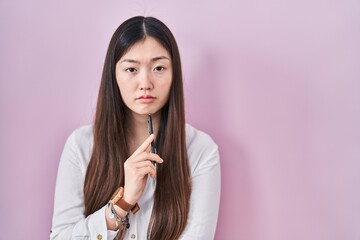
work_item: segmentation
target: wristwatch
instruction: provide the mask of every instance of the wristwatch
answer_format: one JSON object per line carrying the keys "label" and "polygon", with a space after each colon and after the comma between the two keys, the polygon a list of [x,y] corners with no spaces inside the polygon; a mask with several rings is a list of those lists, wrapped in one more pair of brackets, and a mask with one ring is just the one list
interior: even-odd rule
{"label": "wristwatch", "polygon": [[137,202],[135,205],[130,204],[123,199],[124,193],[124,189],[123,187],[119,187],[115,192],[112,197],[110,201],[112,202],[112,204],[116,205],[122,209],[127,212],[131,211],[134,215],[137,211],[141,210]]}

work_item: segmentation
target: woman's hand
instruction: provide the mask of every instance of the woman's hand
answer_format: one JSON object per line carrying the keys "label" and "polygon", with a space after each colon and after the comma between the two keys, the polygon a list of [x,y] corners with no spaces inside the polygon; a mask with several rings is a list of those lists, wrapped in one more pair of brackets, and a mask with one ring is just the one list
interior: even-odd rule
{"label": "woman's hand", "polygon": [[150,175],[154,180],[156,177],[156,168],[152,162],[162,163],[163,161],[157,154],[151,153],[146,151],[151,143],[154,139],[154,135],[152,133],[131,156],[125,161],[124,166],[125,177],[124,196],[124,200],[130,204],[135,204],[141,197],[145,187],[148,175]]}

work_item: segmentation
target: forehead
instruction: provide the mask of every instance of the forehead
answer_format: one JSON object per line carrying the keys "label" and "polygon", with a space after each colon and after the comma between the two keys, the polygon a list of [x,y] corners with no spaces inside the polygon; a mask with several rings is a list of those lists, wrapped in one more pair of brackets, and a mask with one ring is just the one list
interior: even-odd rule
{"label": "forehead", "polygon": [[123,59],[129,59],[140,60],[144,59],[144,60],[156,57],[163,56],[164,56],[170,59],[170,55],[168,51],[163,46],[159,41],[152,37],[146,37],[145,39],[137,42],[131,47],[125,53],[120,59],[120,61]]}

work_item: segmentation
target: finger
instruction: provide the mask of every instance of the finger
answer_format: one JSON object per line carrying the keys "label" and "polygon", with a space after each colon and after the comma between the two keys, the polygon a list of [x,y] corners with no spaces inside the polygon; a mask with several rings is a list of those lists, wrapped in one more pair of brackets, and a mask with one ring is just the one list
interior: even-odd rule
{"label": "finger", "polygon": [[148,160],[153,161],[158,163],[162,163],[163,161],[164,160],[160,158],[160,156],[154,153],[144,152],[142,152],[137,155],[133,157],[128,159],[126,162],[131,162],[135,163],[137,162],[146,161]]}
{"label": "finger", "polygon": [[154,134],[152,134],[138,147],[140,148],[136,149],[134,153],[129,157],[131,157],[135,156],[142,152],[146,151],[146,150],[151,143],[154,139]]}
{"label": "finger", "polygon": [[151,161],[142,161],[140,162],[139,162],[133,165],[133,167],[137,168],[141,168],[148,167],[153,168],[155,171],[155,167]]}
{"label": "finger", "polygon": [[145,177],[148,173],[152,178],[156,178],[156,169],[151,167],[152,166],[148,166],[140,168],[139,168],[137,172],[138,176],[141,178]]}
{"label": "finger", "polygon": [[132,177],[132,179],[142,180],[147,174],[149,174],[153,177],[157,176],[156,175],[156,169],[150,166],[143,166],[145,167],[137,168],[133,168],[130,170],[130,174]]}

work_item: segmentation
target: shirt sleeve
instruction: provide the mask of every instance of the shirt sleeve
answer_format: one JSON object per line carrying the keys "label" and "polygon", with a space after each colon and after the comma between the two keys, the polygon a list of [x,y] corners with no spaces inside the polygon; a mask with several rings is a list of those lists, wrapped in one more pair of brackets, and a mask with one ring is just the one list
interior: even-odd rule
{"label": "shirt sleeve", "polygon": [[218,214],[220,199],[221,178],[220,173],[220,169],[219,154],[217,145],[210,139],[206,141],[206,145],[199,150],[198,157],[199,160],[196,163],[196,167],[192,174],[192,190],[190,202],[190,208],[187,226],[180,238],[182,240],[207,240],[214,239],[216,229]]}
{"label": "shirt sleeve", "polygon": [[59,239],[63,240],[78,239],[112,239],[116,236],[116,232],[111,231],[107,231],[105,213],[106,205],[97,211],[85,218],[84,213],[83,186],[86,167],[84,167],[79,155],[79,146],[76,142],[76,134],[73,133],[68,139],[65,145],[60,161],[57,178],[55,191],[54,208],[52,228],[50,239]]}

